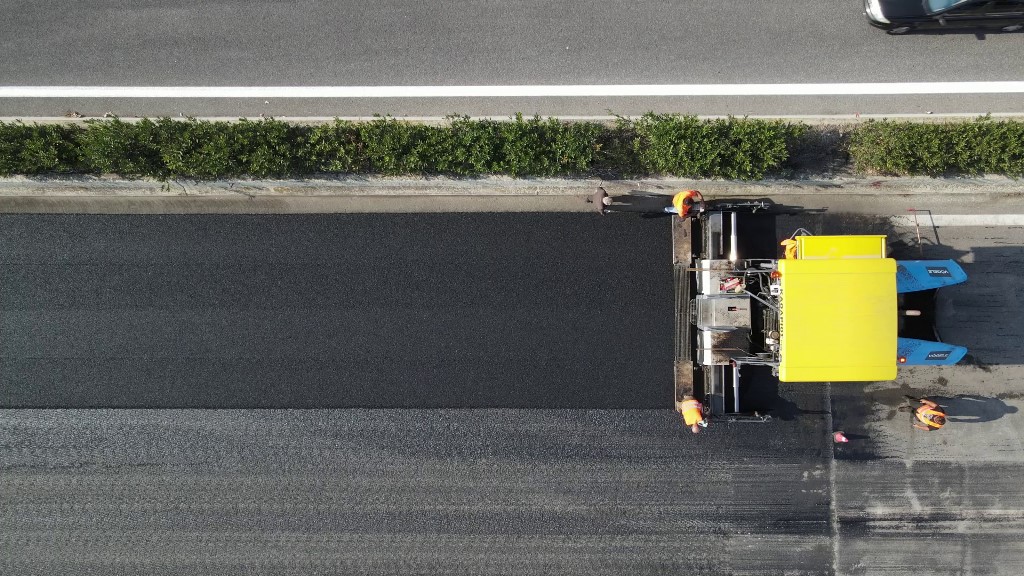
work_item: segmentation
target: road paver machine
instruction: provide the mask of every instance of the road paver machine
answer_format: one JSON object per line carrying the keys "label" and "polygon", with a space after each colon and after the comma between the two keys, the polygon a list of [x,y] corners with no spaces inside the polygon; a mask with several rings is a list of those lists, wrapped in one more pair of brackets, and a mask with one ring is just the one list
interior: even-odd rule
{"label": "road paver machine", "polygon": [[934,300],[937,289],[967,281],[967,275],[955,261],[898,261],[887,256],[887,238],[883,235],[815,236],[800,228],[780,246],[776,225],[780,209],[767,200],[701,202],[688,218],[673,218],[673,251],[676,297],[676,337],[675,394],[677,405],[689,394],[701,401],[711,419],[762,421],[770,417],[756,402],[759,388],[791,382],[879,381],[896,379],[899,365],[942,365],[958,363],[968,352],[964,347],[942,343],[934,329]]}

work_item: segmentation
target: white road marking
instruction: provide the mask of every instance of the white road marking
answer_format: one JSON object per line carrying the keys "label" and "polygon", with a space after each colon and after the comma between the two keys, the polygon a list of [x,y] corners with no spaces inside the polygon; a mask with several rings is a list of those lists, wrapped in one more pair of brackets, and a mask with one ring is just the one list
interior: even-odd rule
{"label": "white road marking", "polygon": [[[1024,226],[1024,214],[985,214],[963,215],[932,215],[920,210],[917,215],[917,224],[923,227],[997,227]],[[890,222],[895,226],[915,226],[914,215],[890,216]]]}
{"label": "white road marking", "polygon": [[980,81],[972,82],[845,83],[773,84],[659,84],[637,85],[525,85],[463,86],[169,86],[0,86],[0,98],[298,98],[395,98],[524,97],[633,97],[656,96],[795,96],[846,95],[991,94],[1024,93],[1024,81]]}
{"label": "white road marking", "polygon": [[[1002,119],[1018,119],[1024,116],[1024,111],[1013,113],[991,113],[979,111],[975,112],[923,114],[913,113],[873,114],[799,115],[787,114],[765,115],[744,115],[745,118],[757,119],[793,121],[812,123],[833,123],[856,124],[872,120],[886,119],[890,120],[929,121],[952,119],[975,119],[981,116]],[[286,122],[311,123],[330,123],[336,120],[356,122],[366,122],[375,120],[380,116],[301,116],[273,115],[274,119]],[[637,114],[607,115],[548,115],[541,114],[540,118],[553,118],[564,121],[575,122],[613,122],[620,118],[639,118]],[[64,124],[83,123],[91,117],[43,116],[31,116],[31,122],[43,124],[57,123]],[[395,115],[396,118],[407,121],[431,124],[446,124],[451,120],[446,116]],[[200,115],[189,116],[200,120],[233,122],[245,117],[255,121],[261,118],[257,115],[209,116]],[[468,115],[471,120],[486,120],[507,121],[513,117],[508,114],[502,115]],[[705,120],[728,119],[729,115],[713,115],[695,114],[696,118]],[[9,123],[26,120],[24,116],[0,116],[0,122]],[[118,116],[123,122],[144,118],[132,116]]]}

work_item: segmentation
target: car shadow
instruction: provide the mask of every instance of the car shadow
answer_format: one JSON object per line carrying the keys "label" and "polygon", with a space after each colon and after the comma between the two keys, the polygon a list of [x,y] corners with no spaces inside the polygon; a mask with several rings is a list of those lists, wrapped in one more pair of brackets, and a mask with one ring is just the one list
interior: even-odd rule
{"label": "car shadow", "polygon": [[915,30],[905,34],[889,35],[898,37],[917,36],[935,36],[960,35],[958,36],[973,35],[978,40],[987,40],[989,35],[1011,35],[1020,34],[1024,31],[1020,30],[1007,32],[987,29],[955,28],[935,28],[937,29]]}

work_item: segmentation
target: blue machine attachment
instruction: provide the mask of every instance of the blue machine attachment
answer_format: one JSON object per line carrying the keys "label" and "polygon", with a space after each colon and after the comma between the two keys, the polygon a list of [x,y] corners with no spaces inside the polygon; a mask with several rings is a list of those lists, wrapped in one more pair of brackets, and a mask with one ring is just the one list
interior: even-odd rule
{"label": "blue machine attachment", "polygon": [[967,351],[965,347],[953,345],[941,342],[930,341],[899,337],[897,343],[899,361],[900,365],[952,365],[957,363],[966,355]]}
{"label": "blue machine attachment", "polygon": [[897,293],[900,294],[940,288],[966,282],[967,276],[963,269],[954,260],[914,260],[912,261],[897,261]]}

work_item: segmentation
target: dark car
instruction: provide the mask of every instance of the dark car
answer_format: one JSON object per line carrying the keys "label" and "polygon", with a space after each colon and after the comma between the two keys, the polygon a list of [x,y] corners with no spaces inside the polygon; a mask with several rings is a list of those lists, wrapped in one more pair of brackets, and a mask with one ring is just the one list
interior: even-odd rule
{"label": "dark car", "polygon": [[864,7],[865,15],[871,25],[887,30],[888,34],[904,34],[915,30],[958,29],[967,29],[1012,32],[1024,29],[1024,0],[865,0]]}

